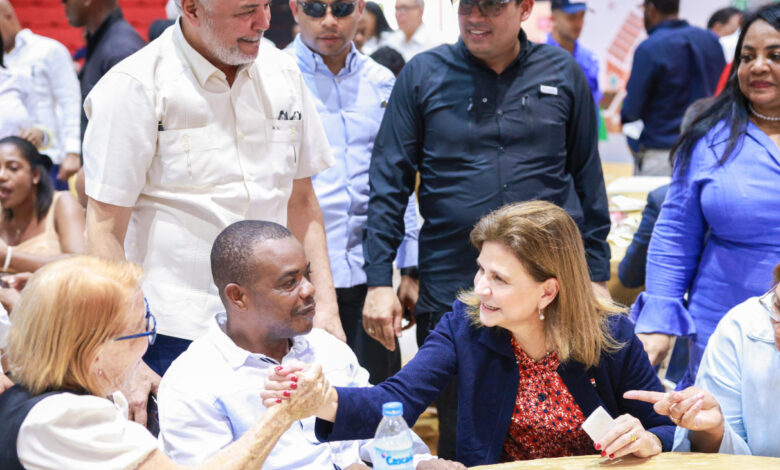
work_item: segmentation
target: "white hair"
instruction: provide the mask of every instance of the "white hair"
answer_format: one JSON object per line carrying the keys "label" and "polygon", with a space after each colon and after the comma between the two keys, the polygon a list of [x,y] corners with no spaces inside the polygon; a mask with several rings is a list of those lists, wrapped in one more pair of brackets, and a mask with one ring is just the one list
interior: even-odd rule
{"label": "white hair", "polygon": [[[181,13],[182,9],[182,0],[168,0],[165,9],[167,15],[169,19],[174,19]],[[211,6],[213,0],[199,0],[199,2],[205,6]]]}

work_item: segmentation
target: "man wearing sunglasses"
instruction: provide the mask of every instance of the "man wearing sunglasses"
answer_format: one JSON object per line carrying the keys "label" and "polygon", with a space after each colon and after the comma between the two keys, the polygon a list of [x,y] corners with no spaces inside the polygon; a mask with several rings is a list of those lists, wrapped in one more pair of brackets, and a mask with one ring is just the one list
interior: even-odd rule
{"label": "man wearing sunglasses", "polygon": [[87,193],[90,199],[87,211],[88,248],[91,254],[114,259],[127,259],[142,265],[146,273],[143,288],[156,316],[159,335],[144,357],[131,389],[124,391],[131,405],[130,416],[139,422],[146,422],[146,398],[168,366],[194,339],[204,334],[214,313],[222,306],[208,271],[208,249],[221,230],[234,221],[249,219],[265,219],[284,224],[301,240],[312,263],[312,280],[319,290],[316,324],[343,338],[328,259],[322,217],[310,177],[333,164],[331,152],[314,105],[295,61],[279,50],[259,47],[270,20],[270,0],[179,0],[180,15],[176,24],[147,46],[108,72],[87,97],[85,109],[90,118],[83,145]]}
{"label": "man wearing sunglasses", "polygon": [[[400,350],[390,351],[369,336],[362,327],[362,311],[367,290],[362,245],[369,191],[368,171],[373,146],[395,79],[390,71],[356,50],[353,41],[364,6],[364,0],[290,0],[290,8],[301,32],[287,50],[295,59],[312,94],[336,161],[334,166],[314,176],[312,180],[324,217],[330,261],[341,319],[349,344],[363,367],[369,371],[371,383],[379,383],[401,369]],[[417,266],[417,240],[418,230],[415,198],[410,196],[404,218],[406,235],[399,248],[396,263],[403,271]],[[399,292],[401,302],[413,310],[416,300],[416,279],[403,275]]]}
{"label": "man wearing sunglasses", "polygon": [[[420,292],[415,311],[419,344],[450,308],[457,292],[472,284],[478,252],[469,244],[469,231],[481,216],[510,202],[539,199],[559,204],[576,220],[582,233],[592,281],[602,283],[609,279],[609,247],[606,241],[610,223],[605,189],[597,145],[597,123],[594,103],[584,74],[567,50],[529,42],[520,25],[531,16],[534,0],[461,0],[458,7],[461,40],[419,54],[400,72],[374,146],[369,175],[371,188],[364,242],[368,291],[364,309],[364,328],[388,348],[394,348],[402,308],[392,289],[392,262],[404,233],[403,216],[408,196],[414,191],[415,173],[420,172],[419,205],[425,221],[420,231],[419,254]],[[438,400],[440,428],[439,456],[454,456],[456,399],[452,385]]]}

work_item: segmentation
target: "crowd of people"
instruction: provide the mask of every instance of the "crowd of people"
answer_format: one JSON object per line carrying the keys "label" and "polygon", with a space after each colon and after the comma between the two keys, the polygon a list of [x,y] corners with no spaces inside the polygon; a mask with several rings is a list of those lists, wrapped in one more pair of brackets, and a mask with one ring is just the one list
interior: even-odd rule
{"label": "crowd of people", "polygon": [[[581,455],[652,457],[669,450],[780,457],[773,393],[780,382],[780,6],[772,2],[748,12],[727,8],[714,13],[705,31],[679,18],[679,0],[644,0],[646,38],[637,48],[621,114],[637,176],[670,176],[670,183],[650,193],[641,226],[618,271],[625,285],[647,285],[631,307],[610,299],[610,215],[598,145],[599,59],[578,41],[589,8],[583,0],[551,0],[552,30],[541,44],[529,40],[521,25],[531,16],[534,0],[462,0],[457,4],[460,38],[444,45],[422,21],[424,0],[396,0],[397,31],[391,30],[379,4],[362,0],[289,0],[298,33],[283,51],[262,37],[271,25],[270,0],[179,0],[169,6],[171,20],[153,25],[155,39],[145,45],[114,0],[63,1],[69,23],[86,31],[85,61],[78,74],[64,46],[21,27],[10,0],[0,0],[0,262],[0,305],[0,468],[90,468],[363,469],[375,459],[372,440],[386,402],[401,402],[409,426],[432,404],[438,409],[439,443],[435,453],[412,431],[414,469],[452,469],[519,460]],[[657,370],[678,337],[673,354],[686,353],[676,390],[665,389]],[[402,368],[399,343],[405,321],[415,324],[419,351]],[[615,418],[613,427],[595,439],[582,426],[599,407]]]}

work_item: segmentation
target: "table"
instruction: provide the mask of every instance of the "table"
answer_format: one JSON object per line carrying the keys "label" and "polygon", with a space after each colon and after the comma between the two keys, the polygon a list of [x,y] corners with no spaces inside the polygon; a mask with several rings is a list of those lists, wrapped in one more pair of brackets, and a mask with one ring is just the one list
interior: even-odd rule
{"label": "table", "polygon": [[546,470],[571,470],[592,469],[633,468],[644,470],[672,469],[731,470],[747,469],[751,470],[780,469],[780,459],[776,458],[721,454],[685,453],[670,452],[661,454],[648,459],[641,459],[630,456],[612,460],[605,459],[597,455],[587,456],[540,459],[528,461],[520,461],[511,463],[472,467],[472,470],[523,470],[527,469]]}

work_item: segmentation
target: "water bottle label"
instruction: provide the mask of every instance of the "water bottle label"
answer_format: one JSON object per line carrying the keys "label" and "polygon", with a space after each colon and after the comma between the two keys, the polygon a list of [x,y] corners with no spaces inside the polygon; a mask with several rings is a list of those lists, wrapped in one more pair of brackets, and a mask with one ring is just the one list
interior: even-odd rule
{"label": "water bottle label", "polygon": [[380,462],[374,462],[374,468],[411,469],[413,468],[413,453],[411,448],[396,450],[384,450],[376,447],[376,455]]}

